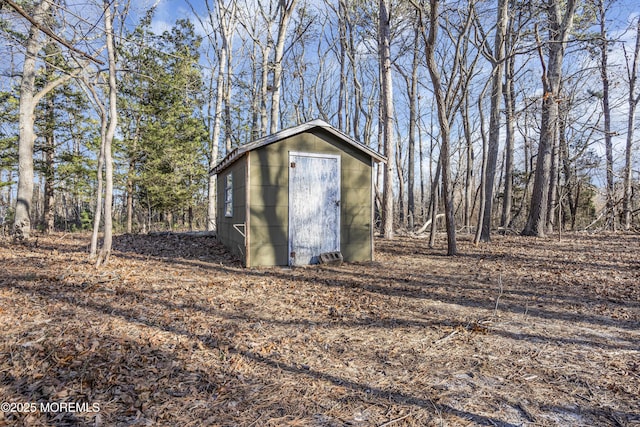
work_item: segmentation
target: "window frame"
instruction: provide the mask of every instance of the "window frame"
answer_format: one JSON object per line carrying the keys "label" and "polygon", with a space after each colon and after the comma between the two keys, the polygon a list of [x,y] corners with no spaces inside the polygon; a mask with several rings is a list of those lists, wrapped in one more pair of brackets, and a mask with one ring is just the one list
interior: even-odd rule
{"label": "window frame", "polygon": [[225,217],[233,217],[233,173],[231,172],[225,176],[224,191],[224,213]]}

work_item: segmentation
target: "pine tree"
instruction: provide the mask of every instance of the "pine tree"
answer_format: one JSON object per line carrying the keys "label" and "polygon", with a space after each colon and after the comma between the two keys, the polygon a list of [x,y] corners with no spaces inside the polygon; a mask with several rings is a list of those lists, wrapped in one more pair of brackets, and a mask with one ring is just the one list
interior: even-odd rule
{"label": "pine tree", "polygon": [[171,227],[173,213],[186,208],[191,213],[196,196],[202,192],[206,175],[206,130],[199,112],[203,104],[201,93],[202,77],[198,66],[200,38],[195,35],[193,25],[181,19],[172,30],[164,33],[156,41],[153,51],[155,55],[155,65],[145,69],[146,76],[142,77],[153,84],[142,83],[136,90],[141,93],[142,102],[137,109],[139,127],[138,140],[139,160],[135,166],[139,201],[148,211],[165,216]]}

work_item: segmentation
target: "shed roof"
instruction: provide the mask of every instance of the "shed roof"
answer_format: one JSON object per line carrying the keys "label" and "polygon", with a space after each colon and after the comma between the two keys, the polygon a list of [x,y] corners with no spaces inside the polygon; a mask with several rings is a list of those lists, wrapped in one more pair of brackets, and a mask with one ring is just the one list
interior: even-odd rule
{"label": "shed roof", "polygon": [[348,144],[361,151],[372,158],[377,162],[381,162],[386,163],[387,159],[383,155],[350,137],[346,134],[322,120],[318,119],[290,128],[283,130],[241,146],[237,147],[225,156],[209,173],[216,174],[223,170],[245,153],[315,128],[321,128],[327,131],[340,140]]}

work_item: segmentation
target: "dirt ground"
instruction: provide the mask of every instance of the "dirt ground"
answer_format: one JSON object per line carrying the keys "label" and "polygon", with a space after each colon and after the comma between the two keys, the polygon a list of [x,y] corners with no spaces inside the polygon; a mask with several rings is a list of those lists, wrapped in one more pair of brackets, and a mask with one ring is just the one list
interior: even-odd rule
{"label": "dirt ground", "polygon": [[575,234],[543,239],[495,236],[493,243],[475,247],[467,236],[460,236],[459,257],[446,257],[444,235],[431,250],[426,238],[401,237],[389,242],[376,240],[376,262],[331,267],[244,269],[211,237],[121,235],[116,237],[110,264],[97,270],[86,261],[89,235],[58,234],[20,245],[0,237],[0,402],[4,402],[0,425],[201,426],[640,426],[640,234]]}

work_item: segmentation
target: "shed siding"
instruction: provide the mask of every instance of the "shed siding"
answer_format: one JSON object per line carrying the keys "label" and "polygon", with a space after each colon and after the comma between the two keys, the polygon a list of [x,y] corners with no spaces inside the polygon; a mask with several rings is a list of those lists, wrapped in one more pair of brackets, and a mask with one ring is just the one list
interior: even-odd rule
{"label": "shed siding", "polygon": [[[237,256],[244,261],[246,261],[246,256],[245,239],[239,231],[233,225],[246,224],[246,197],[247,193],[246,180],[246,156],[243,156],[218,175],[217,190],[217,232],[218,240],[226,246]],[[233,174],[233,214],[230,218],[225,216],[225,178],[229,173]],[[239,226],[239,230],[244,230],[244,227]]]}
{"label": "shed siding", "polygon": [[346,262],[372,260],[372,204],[372,158],[320,128],[316,128],[309,132],[298,134],[250,152],[250,213],[251,217],[250,224],[249,258],[251,266],[264,265],[288,265],[288,209],[289,151],[341,155],[341,250]]}

